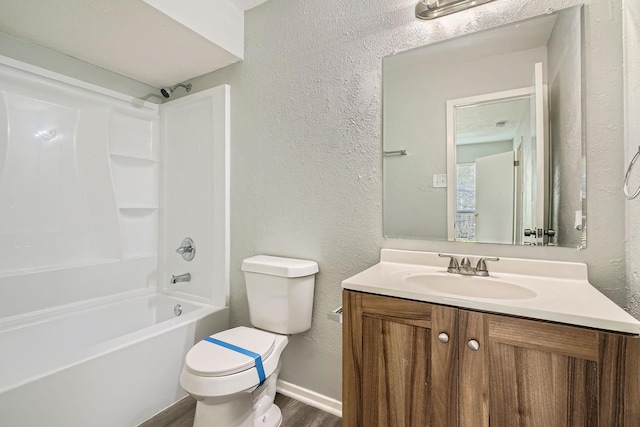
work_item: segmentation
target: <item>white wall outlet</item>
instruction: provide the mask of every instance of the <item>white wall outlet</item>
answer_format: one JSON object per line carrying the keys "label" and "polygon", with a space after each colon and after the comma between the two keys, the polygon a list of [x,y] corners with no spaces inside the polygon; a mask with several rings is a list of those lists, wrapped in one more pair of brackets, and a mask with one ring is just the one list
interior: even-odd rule
{"label": "white wall outlet", "polygon": [[447,186],[447,175],[445,174],[434,174],[433,177],[433,188],[446,188]]}

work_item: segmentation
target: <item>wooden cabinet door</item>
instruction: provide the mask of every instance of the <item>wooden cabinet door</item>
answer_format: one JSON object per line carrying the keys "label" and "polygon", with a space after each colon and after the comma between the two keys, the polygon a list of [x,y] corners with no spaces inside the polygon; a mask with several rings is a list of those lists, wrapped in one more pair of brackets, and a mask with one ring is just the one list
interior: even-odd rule
{"label": "wooden cabinet door", "polygon": [[[456,427],[458,423],[457,309],[418,302],[348,291],[343,291],[343,426],[348,427],[441,427]],[[441,342],[437,336],[442,333],[448,334],[448,342]]]}
{"label": "wooden cabinet door", "polygon": [[[521,427],[571,427],[586,426],[591,427],[640,426],[640,346],[637,339],[579,327],[460,310],[460,426]],[[469,340],[477,340],[479,347],[476,351],[469,347]]]}
{"label": "wooden cabinet door", "polygon": [[640,338],[611,333],[600,332],[599,337],[599,423],[599,427],[640,427]]}

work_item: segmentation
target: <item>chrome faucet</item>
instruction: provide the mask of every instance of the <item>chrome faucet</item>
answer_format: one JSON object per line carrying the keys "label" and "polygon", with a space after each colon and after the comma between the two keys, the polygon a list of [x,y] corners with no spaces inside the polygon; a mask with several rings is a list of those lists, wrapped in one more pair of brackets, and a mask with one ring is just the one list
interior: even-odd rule
{"label": "chrome faucet", "polygon": [[490,275],[486,265],[486,261],[499,261],[499,258],[495,257],[484,257],[479,259],[474,269],[471,265],[471,260],[467,257],[463,257],[459,263],[456,255],[452,255],[439,253],[439,257],[446,257],[451,258],[446,272],[454,274],[471,275],[486,277]]}
{"label": "chrome faucet", "polygon": [[183,273],[185,274],[176,275],[172,275],[172,277],[170,281],[171,285],[179,282],[188,282],[192,279],[190,273]]}
{"label": "chrome faucet", "polygon": [[475,270],[471,267],[471,263],[469,258],[467,257],[463,257],[460,263],[460,274],[465,275],[475,275]]}
{"label": "chrome faucet", "polygon": [[480,258],[477,263],[475,270],[475,275],[485,277],[489,276],[489,272],[486,265],[486,261],[493,261],[491,262],[499,261],[499,257],[489,257],[485,258]]}
{"label": "chrome faucet", "polygon": [[460,273],[460,268],[459,263],[456,256],[455,255],[451,255],[439,253],[438,255],[441,257],[449,257],[450,259],[449,265],[447,269],[448,274],[449,273],[456,274]]}
{"label": "chrome faucet", "polygon": [[174,251],[182,256],[184,260],[189,261],[193,260],[195,256],[196,250],[195,245],[192,239],[187,237],[182,240],[180,247]]}

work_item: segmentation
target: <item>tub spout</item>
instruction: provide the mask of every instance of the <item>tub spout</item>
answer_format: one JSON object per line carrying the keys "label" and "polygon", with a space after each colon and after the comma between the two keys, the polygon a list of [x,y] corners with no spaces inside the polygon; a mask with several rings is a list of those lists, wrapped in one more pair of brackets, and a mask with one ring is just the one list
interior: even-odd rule
{"label": "tub spout", "polygon": [[179,282],[188,282],[192,279],[190,273],[183,273],[185,274],[176,275],[172,275],[172,277],[170,281],[171,285]]}

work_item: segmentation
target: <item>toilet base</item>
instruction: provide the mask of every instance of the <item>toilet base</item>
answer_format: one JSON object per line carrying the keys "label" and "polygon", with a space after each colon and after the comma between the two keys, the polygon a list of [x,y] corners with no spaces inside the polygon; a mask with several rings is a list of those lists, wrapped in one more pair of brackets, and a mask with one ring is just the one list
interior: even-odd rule
{"label": "toilet base", "polygon": [[193,427],[212,427],[216,426],[235,427],[280,427],[282,420],[282,416],[280,408],[274,404],[277,380],[280,369],[280,364],[264,383],[253,391],[247,390],[235,395],[213,398],[205,398],[197,402]]}
{"label": "toilet base", "polygon": [[200,401],[197,402],[193,427],[200,427],[226,426],[241,427],[280,427],[282,422],[282,416],[280,408],[277,405],[273,404],[257,418],[252,417],[256,414],[251,410],[250,395],[222,404],[210,405]]}
{"label": "toilet base", "polygon": [[277,405],[273,404],[266,412],[265,414],[258,418],[254,419],[253,427],[280,427],[282,422],[282,416],[280,408]]}
{"label": "toilet base", "polygon": [[198,401],[196,405],[196,410],[194,420],[193,427],[211,427],[218,426],[241,427],[254,427],[254,412],[252,406],[252,400],[250,391],[237,396],[233,399],[222,403],[216,402],[215,404],[205,401]]}

